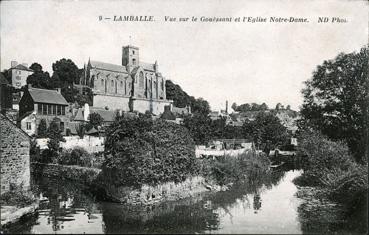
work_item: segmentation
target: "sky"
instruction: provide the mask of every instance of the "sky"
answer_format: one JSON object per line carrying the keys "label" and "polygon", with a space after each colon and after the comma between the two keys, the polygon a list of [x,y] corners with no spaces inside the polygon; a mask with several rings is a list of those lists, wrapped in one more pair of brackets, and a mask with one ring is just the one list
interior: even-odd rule
{"label": "sky", "polygon": [[[52,75],[52,63],[62,58],[70,58],[80,69],[90,59],[121,65],[122,47],[129,44],[139,47],[140,61],[151,63],[158,61],[159,69],[164,77],[180,85],[188,94],[208,100],[213,110],[224,109],[226,100],[231,104],[235,102],[239,104],[255,102],[260,104],[264,102],[273,109],[277,103],[288,104],[297,111],[303,100],[301,90],[304,86],[303,82],[311,78],[314,69],[325,60],[333,59],[341,52],[349,53],[358,50],[368,43],[368,5],[366,1],[270,0],[259,1],[223,0],[171,0],[76,1],[40,1],[0,1],[1,25],[1,70],[9,68],[12,60],[30,64],[37,62]],[[99,20],[99,16],[113,17],[115,16],[146,15],[155,17],[153,22],[115,22],[111,20]],[[269,22],[270,17],[290,17],[307,18],[309,23],[277,23]],[[235,17],[266,17],[268,22],[260,23],[234,22]],[[231,22],[200,22],[202,16],[207,18],[218,17],[233,17]],[[318,23],[318,17],[322,17],[346,19],[346,23]],[[186,22],[165,22],[165,16],[191,18]],[[192,16],[199,18],[195,23],[191,21]]]}

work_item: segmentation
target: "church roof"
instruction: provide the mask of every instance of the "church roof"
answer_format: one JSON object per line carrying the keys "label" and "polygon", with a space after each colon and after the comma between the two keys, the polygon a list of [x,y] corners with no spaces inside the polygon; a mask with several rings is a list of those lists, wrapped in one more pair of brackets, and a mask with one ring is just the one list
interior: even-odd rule
{"label": "church roof", "polygon": [[142,62],[140,62],[140,66],[143,67],[144,70],[146,70],[150,71],[155,72],[154,64]]}
{"label": "church roof", "polygon": [[127,73],[125,66],[118,65],[114,64],[91,60],[90,63],[92,67],[104,70],[112,71],[114,72]]}
{"label": "church roof", "polygon": [[43,89],[33,88],[29,88],[28,91],[32,98],[34,102],[39,103],[57,104],[64,105],[68,105],[68,103],[65,99],[58,91],[54,90]]}

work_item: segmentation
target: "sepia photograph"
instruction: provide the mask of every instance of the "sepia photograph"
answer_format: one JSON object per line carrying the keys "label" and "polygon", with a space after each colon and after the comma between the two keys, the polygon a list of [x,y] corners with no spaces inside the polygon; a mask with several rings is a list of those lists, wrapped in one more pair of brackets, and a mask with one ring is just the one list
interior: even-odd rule
{"label": "sepia photograph", "polygon": [[0,220],[0,234],[368,234],[369,76],[369,1],[361,0],[118,0],[6,0],[0,2]]}

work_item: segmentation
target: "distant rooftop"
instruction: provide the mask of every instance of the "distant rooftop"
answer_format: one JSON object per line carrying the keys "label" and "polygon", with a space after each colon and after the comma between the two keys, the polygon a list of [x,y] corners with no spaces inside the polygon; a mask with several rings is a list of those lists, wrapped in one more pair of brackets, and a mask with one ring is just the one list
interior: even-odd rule
{"label": "distant rooftop", "polygon": [[54,90],[43,89],[35,88],[29,88],[28,91],[34,101],[34,102],[39,103],[58,104],[63,105],[68,105],[68,103],[62,95],[58,91]]}

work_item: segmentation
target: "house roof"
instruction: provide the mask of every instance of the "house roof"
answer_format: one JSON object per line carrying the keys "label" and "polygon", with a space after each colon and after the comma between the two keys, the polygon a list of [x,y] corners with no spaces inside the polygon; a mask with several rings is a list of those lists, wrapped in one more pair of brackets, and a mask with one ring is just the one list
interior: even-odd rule
{"label": "house roof", "polygon": [[90,107],[90,114],[95,113],[97,113],[103,118],[104,122],[114,122],[116,114],[115,115],[115,111],[111,110],[109,110],[98,108]]}
{"label": "house roof", "polygon": [[[1,128],[0,129],[0,133],[2,137],[8,135],[13,132],[14,134],[14,132],[24,140],[25,140],[29,141],[31,138],[27,133],[20,128],[15,125],[9,118],[4,115],[0,113],[0,124]],[[1,143],[3,140],[2,138],[2,140]]]}
{"label": "house roof", "polygon": [[81,108],[79,108],[75,117],[74,116],[74,121],[86,121],[84,120],[84,116],[83,114],[84,110]]}
{"label": "house roof", "polygon": [[55,90],[51,90],[34,88],[29,88],[28,91],[32,98],[34,102],[39,103],[57,104],[62,105],[68,105],[68,103],[63,96],[59,92]]}
{"label": "house roof", "polygon": [[28,68],[28,67],[25,66],[21,64],[19,64],[9,69],[15,69],[28,71],[33,72],[33,70]]}
{"label": "house roof", "polygon": [[90,63],[92,67],[105,70],[114,71],[114,72],[127,73],[125,66],[118,65],[114,64],[91,60]]}

